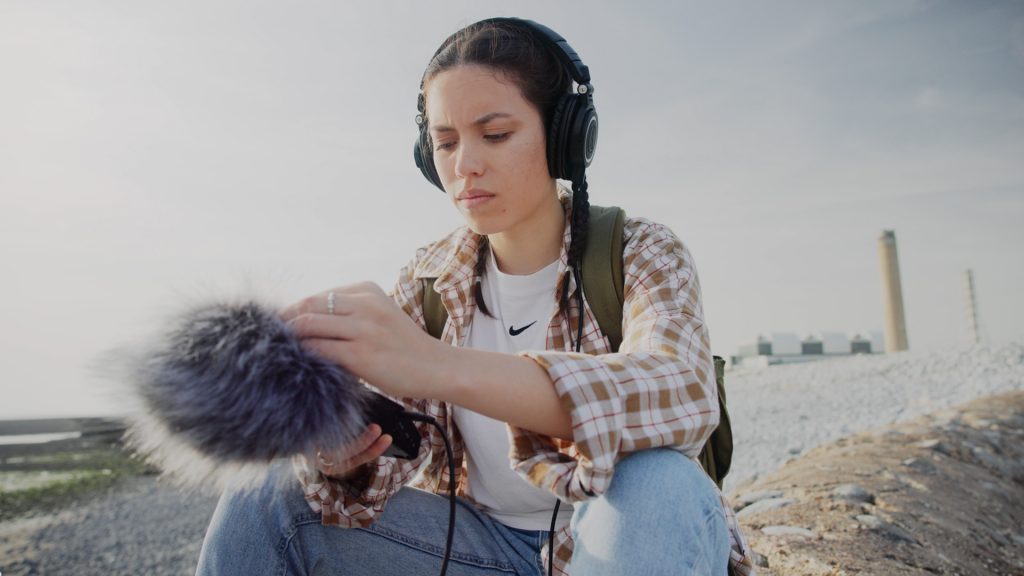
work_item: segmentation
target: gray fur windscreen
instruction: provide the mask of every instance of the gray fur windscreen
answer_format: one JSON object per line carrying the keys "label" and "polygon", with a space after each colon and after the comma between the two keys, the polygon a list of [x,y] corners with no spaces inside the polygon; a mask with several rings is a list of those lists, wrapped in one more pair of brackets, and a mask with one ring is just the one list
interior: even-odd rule
{"label": "gray fur windscreen", "polygon": [[130,394],[135,395],[139,407],[130,419],[128,437],[131,446],[163,470],[187,482],[200,482],[222,475],[227,469],[260,468],[279,458],[294,456],[310,457],[319,449],[337,449],[359,436],[365,428],[363,410],[370,391],[355,375],[307,350],[274,310],[254,302],[197,305],[171,319],[165,331],[143,350],[130,354],[126,368]]}

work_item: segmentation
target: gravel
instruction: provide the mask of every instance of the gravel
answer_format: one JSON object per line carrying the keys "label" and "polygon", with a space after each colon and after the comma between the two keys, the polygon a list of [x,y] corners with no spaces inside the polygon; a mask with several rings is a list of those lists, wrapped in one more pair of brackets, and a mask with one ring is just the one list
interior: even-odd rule
{"label": "gravel", "polygon": [[787,364],[751,369],[740,368],[726,373],[726,389],[735,445],[731,470],[725,481],[725,492],[730,493],[815,447],[861,431],[944,410],[980,397],[1024,388],[1024,344],[1013,343],[1003,346],[979,346],[935,352],[906,352],[833,358],[799,364]]}
{"label": "gravel", "polygon": [[25,575],[73,575],[77,576],[126,575],[180,576],[194,574],[203,537],[216,502],[216,496],[185,492],[170,486],[153,476],[126,478],[107,492],[84,503],[76,504],[61,512],[32,516],[0,524],[0,571],[4,576]]}

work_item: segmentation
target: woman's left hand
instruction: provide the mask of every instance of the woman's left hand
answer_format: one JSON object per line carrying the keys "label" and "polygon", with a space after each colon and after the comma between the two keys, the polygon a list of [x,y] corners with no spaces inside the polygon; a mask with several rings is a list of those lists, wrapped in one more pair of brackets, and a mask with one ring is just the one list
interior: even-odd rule
{"label": "woman's left hand", "polygon": [[[367,282],[337,288],[306,298],[284,309],[280,315],[305,345],[323,357],[338,364],[378,388],[395,397],[432,398],[430,367],[448,348],[421,329],[376,283]],[[333,313],[329,312],[328,298],[334,293]]]}

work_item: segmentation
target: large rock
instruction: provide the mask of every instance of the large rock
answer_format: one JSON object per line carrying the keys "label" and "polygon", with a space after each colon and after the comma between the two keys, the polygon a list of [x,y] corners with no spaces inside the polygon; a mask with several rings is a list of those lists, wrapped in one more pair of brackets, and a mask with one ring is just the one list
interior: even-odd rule
{"label": "large rock", "polygon": [[795,502],[793,499],[777,497],[761,499],[760,500],[744,508],[737,513],[737,518],[743,518],[750,517],[763,512],[780,508],[787,506]]}

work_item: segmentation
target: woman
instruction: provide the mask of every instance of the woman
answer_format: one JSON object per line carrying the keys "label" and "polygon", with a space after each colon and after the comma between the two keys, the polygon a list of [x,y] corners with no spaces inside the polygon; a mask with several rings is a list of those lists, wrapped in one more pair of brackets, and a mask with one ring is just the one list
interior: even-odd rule
{"label": "woman", "polygon": [[[344,286],[303,300],[281,313],[306,345],[415,410],[435,417],[453,441],[456,478],[449,478],[441,433],[424,426],[424,445],[413,461],[381,457],[392,440],[373,423],[353,446],[324,447],[317,462],[295,462],[304,494],[267,483],[255,493],[229,492],[222,497],[204,544],[198,573],[435,574],[447,529],[446,487],[454,480],[461,495],[450,574],[543,574],[546,570],[548,538],[553,535],[555,573],[592,576],[606,574],[726,574],[728,564],[739,574],[753,573],[749,552],[719,491],[693,460],[718,421],[717,397],[697,277],[689,252],[668,228],[642,218],[627,218],[625,226],[623,340],[618,353],[613,354],[579,288],[579,264],[587,230],[588,196],[584,172],[597,133],[576,135],[586,142],[564,144],[565,96],[583,67],[549,29],[521,19],[493,19],[472,24],[449,38],[432,58],[421,82],[418,157],[428,178],[443,188],[467,224],[417,252],[389,296],[373,283]],[[450,315],[440,341],[425,333],[423,293],[429,277]],[[581,150],[586,158],[565,158],[563,144]],[[574,180],[572,193],[558,186],[556,176]]]}

